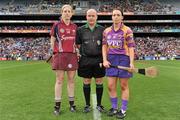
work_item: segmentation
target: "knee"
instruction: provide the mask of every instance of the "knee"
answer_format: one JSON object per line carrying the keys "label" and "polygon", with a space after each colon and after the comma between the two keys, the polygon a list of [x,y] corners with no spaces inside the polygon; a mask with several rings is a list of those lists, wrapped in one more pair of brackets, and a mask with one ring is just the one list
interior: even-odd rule
{"label": "knee", "polygon": [[56,75],[56,80],[61,81],[63,81],[64,80],[64,76]]}
{"label": "knee", "polygon": [[64,79],[64,77],[62,76],[57,76],[56,79],[56,83],[58,84],[62,84]]}
{"label": "knee", "polygon": [[68,79],[68,84],[74,84],[74,79],[72,78],[73,79]]}
{"label": "knee", "polygon": [[103,81],[101,80],[96,80],[96,84],[103,84]]}
{"label": "knee", "polygon": [[114,85],[113,84],[109,84],[108,87],[108,89],[110,92],[115,91]]}
{"label": "knee", "polygon": [[128,85],[126,84],[122,84],[121,86],[121,90],[124,91],[128,89]]}
{"label": "knee", "polygon": [[111,93],[112,89],[110,86],[109,87],[108,85],[108,89]]}
{"label": "knee", "polygon": [[91,80],[84,80],[84,82],[83,80],[84,84],[91,84]]}
{"label": "knee", "polygon": [[56,84],[60,84],[58,85],[63,84],[63,80],[61,79],[57,79],[56,82]]}

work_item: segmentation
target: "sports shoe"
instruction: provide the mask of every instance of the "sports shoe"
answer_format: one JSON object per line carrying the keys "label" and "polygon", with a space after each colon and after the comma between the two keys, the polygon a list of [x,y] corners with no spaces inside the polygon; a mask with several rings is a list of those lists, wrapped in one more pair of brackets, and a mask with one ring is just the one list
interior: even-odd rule
{"label": "sports shoe", "polygon": [[82,112],[87,113],[91,111],[91,109],[89,105],[88,105],[87,105],[84,107],[84,111]]}
{"label": "sports shoe", "polygon": [[101,105],[97,105],[96,109],[100,112],[105,112],[104,107]]}
{"label": "sports shoe", "polygon": [[119,119],[123,119],[126,115],[126,111],[121,110],[117,113],[116,117]]}
{"label": "sports shoe", "polygon": [[107,115],[110,116],[116,115],[118,112],[118,110],[113,108],[111,108],[108,113]]}
{"label": "sports shoe", "polygon": [[59,114],[60,116],[60,107],[56,106],[54,108],[54,115],[58,116]]}
{"label": "sports shoe", "polygon": [[77,106],[73,105],[71,106],[70,107],[70,111],[72,112],[76,112],[76,107]]}

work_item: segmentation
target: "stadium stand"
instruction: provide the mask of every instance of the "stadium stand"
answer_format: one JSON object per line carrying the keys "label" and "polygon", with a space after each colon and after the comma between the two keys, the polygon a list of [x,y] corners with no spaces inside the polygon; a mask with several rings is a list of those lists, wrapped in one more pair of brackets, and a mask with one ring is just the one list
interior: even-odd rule
{"label": "stadium stand", "polygon": [[104,13],[111,12],[113,8],[120,8],[124,10],[124,12],[130,12],[134,14],[175,14],[180,12],[179,7],[178,0],[173,0],[164,2],[163,0],[115,0],[111,1],[105,0],[98,1],[94,0],[89,1],[87,0],[82,0],[84,1],[79,0],[73,1],[69,0],[63,1],[65,0],[29,0],[31,1],[23,0],[1,0],[0,10],[0,14],[55,14],[53,13],[59,14],[59,9],[63,4],[68,3],[74,6],[76,14],[81,14],[85,12],[86,10],[90,8],[94,8],[101,13]]}
{"label": "stadium stand", "polygon": [[180,55],[180,37],[137,37],[135,38],[136,44],[136,55],[137,59],[142,60],[161,60],[174,59],[175,57]]}
{"label": "stadium stand", "polygon": [[0,57],[1,59],[4,58],[7,60],[45,60],[47,58],[48,54],[49,46],[50,48],[49,38],[45,37],[31,38],[23,38],[19,37],[21,38],[0,38]]}
{"label": "stadium stand", "polygon": [[49,34],[51,27],[53,23],[59,20],[59,14],[61,6],[66,3],[70,3],[74,6],[76,14],[73,17],[73,21],[79,26],[85,24],[85,16],[84,14],[87,9],[92,8],[98,10],[98,23],[106,27],[112,25],[111,17],[110,13],[114,7],[123,8],[125,13],[124,19],[124,23],[131,27],[134,32],[135,40],[137,45],[136,48],[136,59],[154,60],[161,59],[161,60],[168,59],[176,59],[180,58],[180,14],[178,14],[180,4],[175,0],[171,0],[165,2],[161,0],[152,0],[112,0],[114,1],[103,0],[96,2],[93,0],[90,1],[86,0],[82,1],[78,0],[74,1],[56,0],[33,0],[29,1],[23,0],[0,0],[0,11],[0,60],[43,60],[47,58],[49,47]]}

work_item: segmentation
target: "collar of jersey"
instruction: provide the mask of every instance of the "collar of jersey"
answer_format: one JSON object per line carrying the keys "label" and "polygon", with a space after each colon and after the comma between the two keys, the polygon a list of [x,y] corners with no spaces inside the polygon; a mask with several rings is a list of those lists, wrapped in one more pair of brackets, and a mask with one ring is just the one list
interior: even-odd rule
{"label": "collar of jersey", "polygon": [[85,28],[88,28],[92,31],[94,31],[95,27],[96,27],[100,26],[96,23],[95,22],[95,26],[92,30],[89,26],[89,24],[88,21],[85,25]]}
{"label": "collar of jersey", "polygon": [[114,29],[114,25],[111,26],[111,28],[114,32],[119,32],[119,30],[121,30],[123,28],[124,24],[123,23],[120,23],[119,27],[120,26],[118,30],[116,31]]}
{"label": "collar of jersey", "polygon": [[[67,26],[62,19],[60,19],[60,23],[61,23]],[[72,23],[71,20],[69,25],[73,24]]]}

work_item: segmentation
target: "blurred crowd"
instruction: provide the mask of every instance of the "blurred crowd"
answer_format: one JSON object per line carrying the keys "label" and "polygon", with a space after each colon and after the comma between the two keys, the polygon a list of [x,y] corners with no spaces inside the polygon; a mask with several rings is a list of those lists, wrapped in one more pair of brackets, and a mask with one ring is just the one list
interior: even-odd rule
{"label": "blurred crowd", "polygon": [[168,32],[169,31],[174,32],[178,31],[176,32],[180,32],[180,26],[178,25],[158,25],[154,24],[156,25],[141,25],[140,26],[138,25],[139,26],[134,25],[129,27],[135,32]]}
{"label": "blurred crowd", "polygon": [[139,13],[144,12],[164,13],[170,13],[174,11],[178,10],[178,8],[176,8],[174,4],[177,1],[175,0],[173,1],[175,2],[171,2],[171,4],[165,2],[160,0],[113,0],[113,3],[112,1],[104,0],[105,1],[101,3],[103,3],[100,7],[99,11],[104,12],[108,12],[112,11],[113,8],[124,8],[125,13],[126,12],[135,12]]}
{"label": "blurred crowd", "polygon": [[[40,37],[36,38],[0,38],[0,58],[5,58],[8,60],[44,60],[48,57],[49,53],[50,45],[49,37]],[[180,37],[135,37],[136,47],[136,59],[146,59],[144,58],[148,56],[152,56],[156,59],[158,59],[161,57],[165,57],[168,59],[170,59],[180,55]]]}
{"label": "blurred crowd", "polygon": [[[179,0],[171,0],[171,2],[166,1],[162,0],[111,0],[113,1],[105,0],[76,0],[74,1],[68,0],[12,0],[0,0],[0,14],[43,14],[49,14],[60,13],[60,9],[63,5],[68,3],[72,5],[76,13],[84,13],[87,9],[92,8],[96,9],[100,13],[105,13],[105,14],[110,12],[115,8],[123,9],[123,11],[128,13],[140,14],[145,12],[153,14],[168,14],[166,13],[173,14],[177,11],[180,11],[180,7]],[[0,58],[5,58],[8,60],[45,60],[48,56],[50,46],[49,37],[25,38],[20,38],[18,37],[14,38],[0,38]],[[158,59],[162,56],[162,57],[166,57],[169,59],[179,55],[180,56],[180,37],[135,37],[136,47],[136,59],[143,59],[147,56],[153,56]],[[127,26],[130,26],[134,32],[180,32],[180,26],[175,24],[171,25],[159,24],[137,24],[139,25],[133,24]],[[48,25],[31,25],[33,24],[25,25],[5,25],[1,24],[0,29],[0,33],[7,32],[11,32],[10,29],[14,32],[19,32],[24,31],[25,33],[29,31],[42,30],[46,32],[49,32],[51,28],[50,24]]]}
{"label": "blurred crowd", "polygon": [[45,60],[48,56],[50,45],[49,38],[47,37],[40,37],[36,38],[0,38],[0,58],[6,58],[8,60]]}
{"label": "blurred crowd", "polygon": [[1,0],[0,3],[0,13],[3,14],[7,14],[12,13],[17,14],[15,13],[22,14],[48,14],[59,13],[60,11],[61,6],[67,3],[72,5],[75,10],[76,13],[84,13],[87,9],[92,8],[96,9],[99,12],[111,12],[113,8],[119,8],[124,10],[124,12],[132,12],[136,14],[146,13],[155,14],[168,14],[166,13],[173,14],[177,12],[175,11],[180,11],[179,7],[176,3],[179,1],[177,0],[171,0],[171,2],[160,0],[111,0],[113,1],[105,0],[74,0],[76,1],[68,0],[28,0],[30,1],[24,0]]}
{"label": "blurred crowd", "polygon": [[136,58],[139,59],[143,59],[148,56],[151,56],[155,58],[155,59],[159,59],[161,57],[166,57],[168,59],[175,58],[173,57],[180,56],[180,37],[137,37],[135,38],[136,46]]}
{"label": "blurred crowd", "polygon": [[0,26],[0,31],[5,30],[50,30],[51,28],[51,26],[47,26],[43,25],[39,26],[24,26],[26,25],[22,26],[16,26],[13,25],[9,26]]}
{"label": "blurred crowd", "polygon": [[[137,25],[139,26],[135,25],[131,26],[132,25],[127,25],[135,32],[169,32],[167,31],[172,32],[180,32],[180,26],[178,25]],[[0,26],[0,32],[5,31],[12,30],[16,31],[17,30],[46,30],[44,31],[49,32],[51,30],[51,26],[46,25],[36,26],[17,26],[11,25],[13,26]]]}

